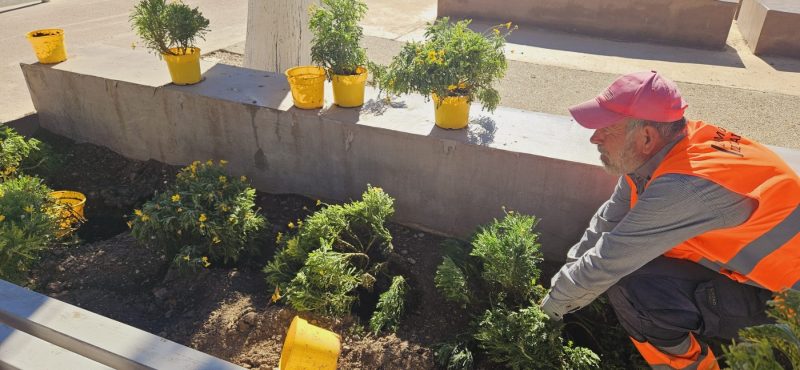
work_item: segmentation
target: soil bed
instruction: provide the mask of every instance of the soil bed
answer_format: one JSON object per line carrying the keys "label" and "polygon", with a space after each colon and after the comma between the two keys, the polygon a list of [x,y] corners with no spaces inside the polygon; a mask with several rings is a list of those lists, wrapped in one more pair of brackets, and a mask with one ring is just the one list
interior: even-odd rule
{"label": "soil bed", "polygon": [[[181,276],[169,268],[169,263],[161,251],[140,243],[130,235],[126,223],[131,212],[172,181],[180,168],[153,161],[140,162],[128,159],[105,148],[89,144],[76,144],[68,139],[40,131],[36,136],[47,144],[46,152],[58,161],[28,171],[43,177],[52,188],[79,191],[87,195],[86,216],[88,220],[78,232],[79,242],[49,250],[32,273],[29,284],[37,291],[248,368],[272,369],[277,367],[285,332],[296,312],[284,305],[270,303],[271,293],[261,270],[274,252],[274,244],[265,245],[261,256],[242,260],[234,266],[214,266],[193,276]],[[367,319],[354,316],[335,321],[302,313],[310,322],[342,334],[342,353],[339,360],[339,369],[434,369],[433,349],[435,344],[453,338],[456,333],[467,328],[469,320],[460,310],[444,301],[434,287],[433,279],[437,265],[442,261],[439,245],[445,238],[394,224],[389,224],[395,250],[390,260],[396,271],[406,277],[411,287],[408,312],[396,334],[371,335],[364,329]],[[257,204],[270,223],[267,240],[274,241],[277,233],[289,234],[287,223],[314,213],[316,200],[294,195],[278,195],[258,193]],[[579,345],[592,346],[579,329],[573,337]],[[478,358],[479,369],[498,368]],[[555,271],[551,265],[545,268],[545,276]]]}

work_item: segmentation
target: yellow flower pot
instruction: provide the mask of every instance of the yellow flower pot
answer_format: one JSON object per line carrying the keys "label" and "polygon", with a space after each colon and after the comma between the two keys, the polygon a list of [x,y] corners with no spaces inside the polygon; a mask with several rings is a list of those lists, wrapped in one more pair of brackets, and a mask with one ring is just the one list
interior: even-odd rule
{"label": "yellow flower pot", "polygon": [[40,63],[45,64],[52,64],[61,62],[67,59],[64,43],[64,31],[61,29],[41,29],[28,32],[26,36],[33,48]]}
{"label": "yellow flower pot", "polygon": [[363,105],[364,101],[364,97],[365,83],[368,77],[368,71],[362,67],[358,67],[356,75],[333,75],[332,79],[334,100],[334,104],[343,107],[357,107]]}
{"label": "yellow flower pot", "polygon": [[302,109],[317,109],[322,108],[324,101],[324,91],[325,71],[322,67],[314,66],[297,66],[284,71],[291,89],[293,100],[295,106]]}
{"label": "yellow flower pot", "polygon": [[279,370],[305,370],[309,369],[320,370],[336,370],[341,345],[340,338],[337,334],[310,324],[302,318],[295,316],[288,330],[281,354]]}
{"label": "yellow flower pot", "polygon": [[461,96],[447,97],[442,101],[436,94],[432,94],[432,99],[434,104],[435,116],[435,122],[437,126],[447,129],[459,129],[464,128],[468,125],[469,119],[470,103],[467,96]]}
{"label": "yellow flower pot", "polygon": [[199,48],[171,48],[170,51],[178,55],[168,54],[162,54],[163,57],[167,64],[172,80],[173,84],[180,85],[188,85],[195,84],[201,81],[200,67],[199,60],[201,52]]}
{"label": "yellow flower pot", "polygon": [[50,193],[50,196],[54,198],[56,203],[65,206],[65,208],[59,216],[60,220],[60,227],[61,231],[57,234],[58,237],[62,237],[71,233],[73,225],[78,224],[85,221],[84,212],[84,208],[86,201],[86,196],[78,191],[54,191]]}

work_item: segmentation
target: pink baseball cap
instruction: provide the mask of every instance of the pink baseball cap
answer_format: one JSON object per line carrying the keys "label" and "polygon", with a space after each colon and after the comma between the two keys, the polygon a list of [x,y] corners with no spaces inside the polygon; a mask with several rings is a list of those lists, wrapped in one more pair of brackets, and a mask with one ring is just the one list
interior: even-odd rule
{"label": "pink baseball cap", "polygon": [[583,126],[590,129],[598,129],[610,126],[626,118],[633,118],[661,122],[672,122],[681,119],[688,105],[682,98],[677,86],[674,82],[662,76],[655,71],[633,73],[620,77],[615,81],[603,92],[592,100],[570,107],[569,111],[576,121]]}

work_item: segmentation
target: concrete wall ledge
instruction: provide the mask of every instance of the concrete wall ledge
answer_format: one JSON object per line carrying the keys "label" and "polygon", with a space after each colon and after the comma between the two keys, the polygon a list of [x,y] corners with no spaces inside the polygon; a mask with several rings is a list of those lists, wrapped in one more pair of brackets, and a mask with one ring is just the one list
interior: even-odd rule
{"label": "concrete wall ledge", "polygon": [[[420,96],[405,96],[388,103],[379,99],[375,90],[367,89],[367,104],[359,109],[343,109],[327,103],[321,111],[294,109],[285,76],[220,64],[203,66],[205,81],[193,86],[172,86],[162,61],[139,50],[108,48],[94,51],[90,60],[78,49],[68,61],[54,66],[21,64],[43,128],[73,139],[103,145],[127,157],[183,165],[195,160],[226,159],[232,175],[247,175],[257,189],[272,193],[294,193],[336,202],[358,198],[368,183],[382,187],[396,199],[395,221],[442,234],[467,237],[480,225],[502,215],[501,206],[540,217],[543,249],[548,259],[564,259],[564,250],[579,238],[593,212],[608,198],[617,180],[601,169],[596,149],[588,140],[591,133],[567,117],[499,107],[492,115],[473,106],[468,130],[450,131],[434,127],[432,104]],[[793,154],[800,165],[800,155]]]}
{"label": "concrete wall ledge", "polygon": [[[206,369],[239,370],[243,368],[214,357],[80,308],[0,280],[0,324],[0,344],[0,369],[5,362],[14,368],[69,369],[103,369],[107,368],[122,369]],[[53,366],[37,366],[49,364]]]}

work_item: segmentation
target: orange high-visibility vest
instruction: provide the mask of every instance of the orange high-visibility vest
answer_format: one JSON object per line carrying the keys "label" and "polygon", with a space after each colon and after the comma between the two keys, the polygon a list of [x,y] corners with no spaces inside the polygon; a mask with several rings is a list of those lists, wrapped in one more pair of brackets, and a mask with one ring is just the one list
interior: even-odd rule
{"label": "orange high-visibility vest", "polygon": [[[664,256],[691,260],[716,270],[739,282],[750,282],[773,291],[780,291],[789,288],[800,291],[800,179],[780,157],[762,145],[721,128],[698,121],[688,121],[687,126],[687,135],[673,147],[653,174],[650,182],[664,174],[682,174],[700,177],[713,182],[731,191],[755,200],[759,203],[750,218],[739,226],[710,231],[685,241],[667,252]],[[638,190],[629,176],[625,177],[631,188],[631,208],[635,205]]]}

